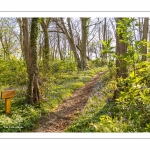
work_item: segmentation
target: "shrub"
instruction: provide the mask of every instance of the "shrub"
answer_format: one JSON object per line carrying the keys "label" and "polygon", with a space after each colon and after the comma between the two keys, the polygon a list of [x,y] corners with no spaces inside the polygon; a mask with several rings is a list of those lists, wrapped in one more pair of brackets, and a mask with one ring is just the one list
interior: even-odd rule
{"label": "shrub", "polygon": [[73,71],[77,71],[77,66],[75,62],[70,60],[56,60],[52,63],[51,68],[52,73],[58,73],[65,72],[63,73],[67,72],[65,73]]}
{"label": "shrub", "polygon": [[95,58],[97,59],[92,60],[92,62],[95,66],[96,67],[101,67],[102,65],[102,60],[99,58]]}
{"label": "shrub", "polygon": [[19,86],[26,85],[27,83],[27,74],[25,64],[23,61],[23,60],[15,58],[16,57],[14,57],[9,60],[4,60],[0,58],[0,86],[10,86],[14,87],[14,86],[18,87]]}

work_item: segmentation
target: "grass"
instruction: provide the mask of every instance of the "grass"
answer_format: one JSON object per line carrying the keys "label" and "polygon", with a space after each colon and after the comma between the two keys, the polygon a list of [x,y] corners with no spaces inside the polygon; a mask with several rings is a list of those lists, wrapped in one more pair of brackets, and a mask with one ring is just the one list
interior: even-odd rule
{"label": "grass", "polygon": [[98,84],[98,87],[95,88],[92,93],[91,97],[89,97],[88,102],[88,103],[85,110],[84,110],[83,114],[81,114],[79,118],[70,126],[66,129],[66,132],[93,132],[95,131],[94,124],[99,122],[99,117],[102,115],[107,114],[109,109],[114,106],[113,102],[112,104],[108,106],[106,103],[106,97],[107,99],[108,95],[104,94],[105,89],[105,85],[106,85],[109,79],[109,75],[107,74],[101,78],[101,79]]}
{"label": "grass", "polygon": [[[66,132],[149,132],[150,130],[150,124],[147,117],[148,116],[150,115],[150,111],[148,110],[147,112],[143,113],[138,108],[136,103],[133,105],[129,104],[129,105],[125,103],[125,105],[121,100],[121,96],[120,99],[121,103],[119,103],[113,99],[114,88],[113,79],[111,79],[109,73],[103,76],[99,82],[97,87],[93,90],[92,94],[88,101],[87,105],[83,113],[79,116],[77,120],[70,125],[65,131]],[[138,106],[142,107],[147,106],[143,104]],[[140,96],[141,102],[145,100],[141,98]],[[137,107],[136,111],[135,111],[134,107]],[[128,97],[129,99],[129,95],[125,95]]]}
{"label": "grass", "polygon": [[[26,103],[25,98],[25,90],[17,90],[16,93],[17,91],[16,97],[11,100],[11,114],[9,115],[5,115],[4,108],[5,103],[4,100],[0,100],[0,132],[26,132],[33,131],[33,130],[36,126],[37,121],[50,111],[55,108],[62,102],[63,102],[63,99],[70,97],[73,91],[77,89],[82,86],[88,81],[98,72],[104,71],[108,68],[96,68],[88,70],[77,72],[64,73],[54,74],[52,78],[52,82],[51,82],[45,86],[46,91],[44,91],[46,94],[46,100],[35,106],[32,106]],[[45,89],[41,89],[41,91],[43,90]]]}

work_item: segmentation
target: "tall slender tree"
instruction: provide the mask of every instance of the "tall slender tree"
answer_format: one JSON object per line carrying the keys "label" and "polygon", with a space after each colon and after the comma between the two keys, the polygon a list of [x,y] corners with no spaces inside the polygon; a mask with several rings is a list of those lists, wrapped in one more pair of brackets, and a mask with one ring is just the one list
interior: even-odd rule
{"label": "tall slender tree", "polygon": [[41,24],[44,35],[44,42],[43,57],[43,64],[45,71],[46,72],[47,72],[49,68],[50,54],[49,39],[49,35],[48,30],[51,18],[42,18],[41,20]]}
{"label": "tall slender tree", "polygon": [[87,25],[86,27],[87,23],[87,20],[90,18],[81,18],[81,22],[82,32],[82,37],[81,52],[81,69],[84,70],[85,70],[85,69],[87,65],[87,61],[86,50],[87,36]]}
{"label": "tall slender tree", "polygon": [[[107,27],[106,22],[106,18],[104,18],[103,32],[103,41],[106,41],[106,36],[107,30],[106,32]],[[107,54],[102,54],[102,63],[104,66],[104,60],[108,59],[107,58]],[[102,48],[104,49],[104,44]]]}
{"label": "tall slender tree", "polygon": [[30,61],[31,63],[30,58],[31,60],[29,45],[30,47],[30,42],[29,27],[28,18],[22,18],[22,24],[23,38],[23,48],[22,46],[23,49],[22,50],[24,54],[26,64],[27,68],[28,75],[30,72]]}
{"label": "tall slender tree", "polygon": [[[127,44],[125,42],[121,42],[122,39],[123,41],[123,33],[119,34],[117,30],[116,35],[116,54],[118,57],[116,60],[116,80],[121,77],[125,79],[127,76],[127,71],[128,73],[126,63],[122,58],[123,57],[119,57],[122,55],[122,56],[126,54],[127,52]],[[116,31],[119,26],[119,24],[117,24],[121,21],[123,21],[123,18],[116,18]],[[116,90],[114,94],[114,98],[117,98],[119,95],[120,91],[118,90]],[[124,29],[123,32],[126,32]]]}
{"label": "tall slender tree", "polygon": [[70,47],[74,55],[75,60],[78,66],[78,68],[81,68],[81,62],[78,52],[77,54],[77,49],[75,43],[74,37],[71,24],[71,18],[67,18],[66,22],[67,20],[67,26],[65,25],[66,23],[65,23],[63,18],[58,18],[60,19],[55,19],[55,21],[57,25],[66,36],[68,40]]}
{"label": "tall slender tree", "polygon": [[[149,18],[144,18],[143,32],[143,36],[142,40],[145,41],[147,41],[148,32]],[[147,48],[147,44],[146,43],[143,47],[142,45],[142,61],[146,61]]]}

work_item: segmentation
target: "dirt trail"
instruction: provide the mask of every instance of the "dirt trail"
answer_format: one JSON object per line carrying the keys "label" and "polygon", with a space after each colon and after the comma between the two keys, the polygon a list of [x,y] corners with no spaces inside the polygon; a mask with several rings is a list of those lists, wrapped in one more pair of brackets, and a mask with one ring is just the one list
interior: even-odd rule
{"label": "dirt trail", "polygon": [[43,118],[38,122],[38,128],[33,131],[36,132],[62,132],[78,117],[84,110],[87,100],[91,93],[94,86],[99,79],[100,76],[104,74],[104,71],[103,73],[99,73],[97,74],[88,82],[82,87],[73,92],[72,96],[69,98],[63,101],[63,103],[59,105],[57,109],[54,110],[56,111],[51,112]]}

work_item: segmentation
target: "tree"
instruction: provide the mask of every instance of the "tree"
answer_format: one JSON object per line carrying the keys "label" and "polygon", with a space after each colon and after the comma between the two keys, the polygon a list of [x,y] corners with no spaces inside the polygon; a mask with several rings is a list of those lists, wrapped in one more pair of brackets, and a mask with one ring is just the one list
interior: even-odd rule
{"label": "tree", "polygon": [[[106,18],[104,18],[103,32],[103,41],[106,41],[106,32],[107,34],[106,30],[106,26],[107,28],[106,23]],[[104,65],[104,60],[107,59],[107,54],[108,53],[102,55],[102,65]],[[104,46],[103,44],[103,48],[104,50]]]}
{"label": "tree", "polygon": [[[60,43],[60,36],[59,32],[57,32],[57,46],[59,53],[61,61],[62,60],[64,60],[64,58],[63,54],[61,50]],[[57,31],[59,31],[58,29],[57,27]]]}
{"label": "tree", "polygon": [[[123,31],[119,32],[119,29],[121,21],[123,25],[123,18],[116,18],[116,31],[117,29],[116,36],[116,56],[117,54],[116,63],[116,80],[121,77],[124,79],[126,78],[128,74],[127,75],[128,71],[127,68],[126,63],[123,59],[123,57],[127,52],[127,45],[126,43],[121,41],[122,40],[124,40],[123,34],[127,31],[126,28],[126,27],[121,30]],[[118,90],[116,90],[114,94],[114,98],[117,98],[119,95],[120,91]]]}
{"label": "tree", "polygon": [[50,54],[49,39],[49,37],[48,30],[51,18],[42,18],[41,21],[41,25],[43,30],[44,36],[44,42],[43,57],[43,65],[45,69],[46,73],[49,68]]}
{"label": "tree", "polygon": [[66,36],[68,40],[70,47],[74,55],[75,61],[77,62],[78,68],[81,68],[81,61],[79,56],[77,52],[77,48],[76,47],[74,38],[71,24],[71,19],[69,18],[67,18],[66,22],[67,20],[67,26],[66,26],[64,21],[63,18],[61,18],[53,20],[55,21],[57,25]]}
{"label": "tree", "polygon": [[[145,41],[147,41],[148,31],[149,18],[144,18],[143,32],[143,36],[142,40]],[[147,48],[147,44],[144,44],[144,46],[142,46],[142,61],[146,61]]]}
{"label": "tree", "polygon": [[23,41],[23,23],[21,18],[17,18],[17,21],[19,25],[20,31],[19,38],[20,46],[22,51],[23,59],[25,57],[24,54],[25,56],[24,52]]}
{"label": "tree", "polygon": [[15,30],[16,23],[16,19],[12,18],[1,18],[0,21],[0,40],[1,55],[2,55],[4,59],[9,60],[11,56],[12,53],[13,55],[13,52],[15,56],[15,52],[17,50],[18,46],[17,47],[18,41],[17,42],[18,38],[18,37]]}
{"label": "tree", "polygon": [[27,18],[23,18],[23,43],[25,52],[26,66],[27,64],[28,80],[29,80],[28,83],[27,96],[27,100],[30,104],[34,105],[36,103],[40,101],[40,97],[39,82],[39,73],[37,59],[37,43],[39,28],[39,19],[37,18],[32,18],[31,23],[30,39],[29,37],[29,33],[28,20]]}
{"label": "tree", "polygon": [[31,60],[29,45],[30,47],[30,42],[29,35],[30,37],[29,33],[29,29],[28,18],[22,18],[22,22],[23,26],[22,24],[23,38],[23,48],[22,46],[23,50],[22,50],[24,53],[25,61],[26,63],[28,75],[30,72],[30,61],[31,63],[30,58]]}
{"label": "tree", "polygon": [[86,51],[87,35],[87,25],[86,27],[87,21],[89,18],[81,18],[81,22],[82,32],[82,37],[81,52],[81,66],[82,70],[86,70],[85,69],[87,65],[87,61],[85,60],[87,60]]}

